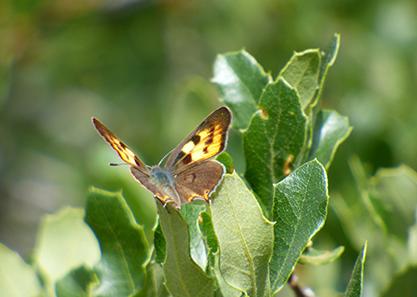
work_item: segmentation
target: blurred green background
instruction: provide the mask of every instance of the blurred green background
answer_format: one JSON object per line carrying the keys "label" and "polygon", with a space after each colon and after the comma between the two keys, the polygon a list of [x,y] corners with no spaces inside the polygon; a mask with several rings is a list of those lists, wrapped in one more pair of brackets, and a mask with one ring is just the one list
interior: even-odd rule
{"label": "blurred green background", "polygon": [[[379,167],[392,167],[404,163],[417,170],[417,101],[415,88],[417,83],[417,2],[413,0],[384,1],[271,1],[193,1],[95,0],[81,1],[16,0],[0,1],[0,242],[28,257],[32,251],[40,217],[65,205],[82,206],[89,186],[93,185],[111,190],[123,190],[139,221],[150,227],[154,218],[153,199],[135,183],[124,167],[112,168],[107,163],[117,161],[115,154],[99,139],[90,122],[91,115],[97,116],[132,147],[149,164],[154,164],[211,111],[219,105],[217,89],[210,81],[213,63],[217,54],[246,48],[266,69],[277,74],[295,51],[326,46],[335,32],[341,33],[342,43],[336,65],[330,71],[322,99],[322,106],[332,108],[349,117],[354,130],[337,154],[329,174],[331,199],[349,199],[349,195],[355,196],[351,157],[355,155],[364,163],[367,173],[373,175]],[[342,244],[348,247],[340,268],[328,268],[341,275],[335,283],[343,287],[359,247],[343,230],[343,224],[331,210],[326,228],[319,235],[319,241],[332,247]],[[370,241],[371,246],[379,243]]]}

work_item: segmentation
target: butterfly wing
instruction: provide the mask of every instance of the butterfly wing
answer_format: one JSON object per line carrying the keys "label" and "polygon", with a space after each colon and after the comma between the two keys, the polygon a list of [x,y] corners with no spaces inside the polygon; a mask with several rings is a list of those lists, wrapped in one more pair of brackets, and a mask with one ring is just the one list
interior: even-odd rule
{"label": "butterfly wing", "polygon": [[165,167],[171,169],[176,175],[187,167],[197,162],[200,162],[214,157],[222,152],[226,146],[228,130],[230,126],[232,115],[230,110],[226,107],[220,107],[209,115],[204,121],[181,142],[168,156]]}
{"label": "butterfly wing", "polygon": [[182,202],[187,203],[197,198],[201,198],[208,201],[210,195],[215,189],[223,177],[225,170],[223,165],[216,161],[212,160],[206,160],[192,165],[177,175],[175,179],[176,181],[176,188]]}
{"label": "butterfly wing", "polygon": [[144,163],[134,154],[132,150],[128,148],[126,144],[124,143],[107,128],[102,122],[97,119],[93,117],[92,121],[95,127],[99,134],[103,137],[105,141],[109,143],[110,145],[116,152],[124,162],[133,167],[138,169],[140,171],[147,173],[148,171]]}
{"label": "butterfly wing", "polygon": [[155,197],[159,199],[163,203],[165,203],[171,199],[165,194],[154,184],[150,180],[149,175],[149,171],[145,164],[134,154],[132,150],[131,150],[101,122],[98,119],[94,118],[92,120],[95,127],[99,133],[110,145],[117,153],[124,162],[130,165],[130,170],[135,179],[147,189],[154,194]]}

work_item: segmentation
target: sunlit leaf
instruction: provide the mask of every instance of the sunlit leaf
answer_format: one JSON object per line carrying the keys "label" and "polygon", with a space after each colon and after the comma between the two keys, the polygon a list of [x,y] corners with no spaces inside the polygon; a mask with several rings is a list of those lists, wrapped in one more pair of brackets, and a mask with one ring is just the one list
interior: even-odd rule
{"label": "sunlit leaf", "polygon": [[269,291],[269,278],[268,263],[271,257],[273,240],[273,224],[265,219],[259,206],[256,199],[236,173],[226,175],[211,204],[212,219],[214,230],[217,236],[220,253],[220,260],[219,265],[221,274],[227,284],[253,297],[262,297],[267,295]]}
{"label": "sunlit leaf", "polygon": [[251,117],[257,109],[257,104],[261,96],[263,89],[270,80],[270,78],[252,56],[243,50],[242,51],[219,55],[216,60],[214,66],[214,76],[212,80],[219,88],[222,101],[231,108],[234,116],[233,125],[237,128],[243,129],[247,127]]}
{"label": "sunlit leaf", "polygon": [[319,87],[319,75],[321,63],[321,52],[317,49],[311,49],[299,53],[295,53],[287,64],[282,70],[279,76],[285,79],[299,94],[301,107],[304,109],[311,103]]}
{"label": "sunlit leaf", "polygon": [[29,265],[25,263],[21,257],[16,253],[0,243],[0,295],[10,297],[36,297],[41,293],[41,288],[34,269]]}
{"label": "sunlit leaf", "polygon": [[203,237],[198,224],[200,213],[206,209],[205,201],[200,203],[196,202],[183,205],[180,211],[181,215],[187,223],[190,236],[190,251],[192,259],[205,271],[207,264],[207,252]]}
{"label": "sunlit leaf", "polygon": [[214,273],[217,279],[218,291],[215,297],[237,297],[246,296],[248,295],[234,287],[233,287],[228,283],[227,283],[220,270],[219,260],[220,261],[219,253],[216,253],[214,259],[215,263],[214,264]]}
{"label": "sunlit leaf", "polygon": [[343,253],[344,252],[344,248],[345,247],[341,246],[330,251],[326,250],[317,250],[313,248],[309,248],[306,252],[302,254],[299,260],[300,265],[301,264],[318,265],[322,265],[330,263],[334,261],[340,257]]}
{"label": "sunlit leaf", "polygon": [[42,221],[38,234],[34,256],[36,266],[40,270],[49,290],[53,290],[54,283],[72,270],[86,264],[87,267],[92,267],[98,262],[100,255],[99,247],[96,238],[91,230],[84,221],[84,211],[80,209],[66,208],[57,213],[45,216]]}

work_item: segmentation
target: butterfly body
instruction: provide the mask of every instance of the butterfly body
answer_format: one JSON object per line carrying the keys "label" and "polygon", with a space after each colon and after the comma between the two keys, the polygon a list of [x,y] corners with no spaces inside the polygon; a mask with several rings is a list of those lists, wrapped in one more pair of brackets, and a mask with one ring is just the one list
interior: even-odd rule
{"label": "butterfly body", "polygon": [[174,186],[175,180],[172,174],[169,170],[162,168],[159,166],[152,166],[150,170],[150,178],[154,183],[159,185],[163,187],[167,187]]}
{"label": "butterfly body", "polygon": [[99,133],[111,146],[115,150],[122,160],[130,166],[130,170],[135,179],[141,183],[144,187],[154,194],[154,196],[164,204],[173,203],[179,209],[183,203],[187,203],[199,198],[208,201],[210,195],[222,179],[225,170],[222,164],[212,159],[223,151],[226,145],[228,131],[231,121],[231,111],[226,107],[220,107],[212,113],[193,131],[173,150],[166,156],[162,160],[159,165],[150,167],[146,165],[117,137],[97,119],[93,117],[93,123]]}
{"label": "butterfly body", "polygon": [[152,184],[156,187],[160,189],[161,195],[163,197],[169,197],[165,199],[172,199],[175,204],[181,204],[181,200],[178,193],[176,189],[175,180],[174,176],[170,171],[159,166],[153,166],[150,170],[150,174],[149,179]]}

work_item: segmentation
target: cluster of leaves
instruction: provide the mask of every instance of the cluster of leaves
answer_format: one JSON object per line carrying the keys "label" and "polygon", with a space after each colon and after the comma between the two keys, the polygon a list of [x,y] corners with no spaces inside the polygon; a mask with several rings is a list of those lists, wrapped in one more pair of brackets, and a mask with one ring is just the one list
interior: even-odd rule
{"label": "cluster of leaves", "polygon": [[[0,271],[5,277],[0,278],[0,289],[12,296],[161,296],[237,297],[242,296],[260,297],[277,296],[292,274],[297,264],[320,265],[334,260],[343,252],[341,246],[332,251],[319,251],[311,247],[312,238],[323,226],[326,218],[329,197],[326,172],[339,145],[349,135],[351,128],[346,118],[331,110],[320,110],[318,103],[328,70],[335,62],[340,39],[336,35],[328,50],[324,53],[317,49],[308,50],[294,55],[275,79],[265,72],[252,56],[243,51],[218,56],[215,64],[213,82],[218,85],[223,101],[234,113],[234,127],[243,145],[245,163],[244,180],[233,168],[233,161],[227,153],[219,157],[228,170],[209,204],[195,202],[185,205],[178,211],[171,206],[163,207],[158,203],[158,221],[149,237],[141,225],[137,223],[121,193],[111,193],[96,189],[91,189],[85,210],[67,209],[45,218],[40,230],[32,264],[28,265],[13,252],[2,246],[0,250],[0,259],[7,272]],[[355,265],[345,296],[361,296],[366,247],[365,243]]]}
{"label": "cluster of leaves", "polygon": [[346,191],[339,192],[340,198],[336,195],[332,207],[351,243],[358,247],[365,236],[370,241],[368,271],[367,280],[374,285],[368,289],[369,294],[375,296],[413,296],[416,289],[417,245],[417,204],[416,200],[417,194],[417,172],[405,165],[390,169],[379,169],[374,176],[370,176],[366,166],[355,156],[349,162],[354,181],[353,194]]}

